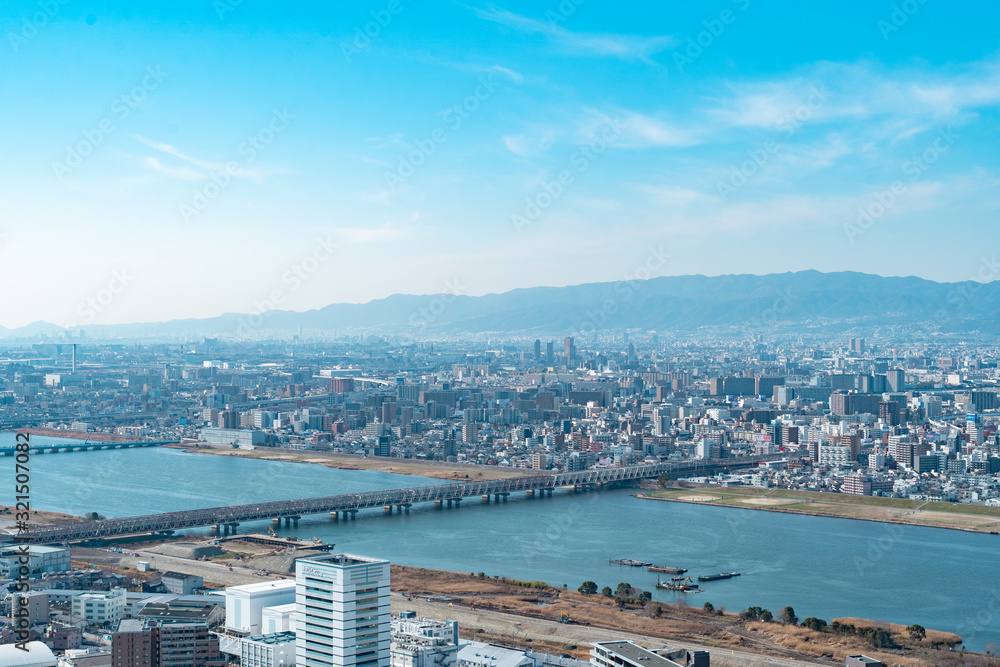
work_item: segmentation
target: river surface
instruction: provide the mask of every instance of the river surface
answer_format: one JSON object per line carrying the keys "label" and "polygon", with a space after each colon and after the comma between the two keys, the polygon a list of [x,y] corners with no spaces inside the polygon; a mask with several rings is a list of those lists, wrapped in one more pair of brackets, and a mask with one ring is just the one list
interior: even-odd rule
{"label": "river surface", "polygon": [[[576,495],[559,490],[550,498],[528,499],[521,493],[500,506],[466,498],[460,509],[434,510],[430,505],[415,507],[410,514],[385,516],[381,509],[363,511],[357,521],[332,523],[327,515],[303,517],[297,529],[281,528],[279,532],[336,543],[337,549],[408,565],[539,580],[575,588],[587,579],[614,588],[621,580],[654,592],[655,599],[674,601],[680,598],[699,608],[707,601],[734,611],[755,605],[774,611],[791,604],[799,618],[857,616],[959,632],[970,649],[981,650],[989,643],[1000,643],[1000,536],[931,528],[636,499],[628,489]],[[81,514],[94,511],[110,517],[442,483],[438,480],[380,472],[336,470],[319,465],[196,454],[161,448],[33,455],[31,462],[31,503],[35,509]],[[608,563],[611,558],[630,558],[688,569],[691,576],[738,570],[740,577],[701,584],[704,593],[680,595],[655,589],[657,574]],[[0,503],[13,504],[13,457],[0,458],[8,480],[0,486]],[[271,522],[242,524],[239,532],[264,532]],[[0,434],[0,445],[13,443],[13,434]],[[32,436],[37,444],[55,440]]]}

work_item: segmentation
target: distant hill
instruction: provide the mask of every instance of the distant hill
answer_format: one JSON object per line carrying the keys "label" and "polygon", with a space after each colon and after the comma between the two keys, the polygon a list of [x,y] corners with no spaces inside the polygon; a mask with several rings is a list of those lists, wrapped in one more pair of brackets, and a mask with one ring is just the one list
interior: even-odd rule
{"label": "distant hill", "polygon": [[[163,336],[204,336],[249,337],[251,330],[278,332],[366,329],[406,335],[481,333],[512,333],[566,335],[598,329],[638,328],[661,331],[691,331],[705,327],[766,330],[778,323],[783,327],[847,326],[851,325],[886,326],[930,322],[935,330],[997,332],[1000,309],[1000,282],[939,283],[915,277],[887,277],[851,272],[828,273],[805,271],[784,274],[662,277],[643,281],[596,283],[564,287],[538,287],[476,297],[444,295],[396,295],[362,304],[335,304],[307,312],[273,311],[265,316],[226,314],[212,318],[123,325],[84,326],[89,338],[145,338]],[[54,333],[59,328],[41,321],[19,329],[0,329],[0,336],[26,338]]]}

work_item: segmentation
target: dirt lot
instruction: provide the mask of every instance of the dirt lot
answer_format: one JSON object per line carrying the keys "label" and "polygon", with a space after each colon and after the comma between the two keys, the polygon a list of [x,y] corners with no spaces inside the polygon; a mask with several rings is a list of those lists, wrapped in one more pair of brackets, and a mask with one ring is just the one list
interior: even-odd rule
{"label": "dirt lot", "polygon": [[229,448],[202,446],[192,448],[184,446],[185,451],[226,456],[240,456],[250,458],[318,464],[333,468],[352,470],[372,470],[456,481],[468,479],[483,480],[538,474],[541,472],[520,468],[502,468],[491,466],[377,457],[371,458],[358,455],[336,454],[327,454],[315,451],[301,452],[263,448],[252,450],[236,450]]}
{"label": "dirt lot", "polygon": [[[59,525],[73,523],[77,523],[83,520],[82,518],[77,516],[66,514],[51,512],[31,510],[30,513],[29,523],[36,525]],[[0,528],[7,528],[14,529],[16,524],[15,508],[10,506],[0,506]]]}

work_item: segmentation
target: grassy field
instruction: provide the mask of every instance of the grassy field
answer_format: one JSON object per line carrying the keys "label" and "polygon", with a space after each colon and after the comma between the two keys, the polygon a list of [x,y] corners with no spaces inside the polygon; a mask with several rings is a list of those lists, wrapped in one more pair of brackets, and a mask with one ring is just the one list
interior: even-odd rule
{"label": "grassy field", "polygon": [[779,489],[764,489],[744,487],[702,487],[697,489],[673,488],[640,494],[644,498],[755,509],[927,526],[1000,534],[1000,508],[963,504],[851,495],[832,493]]}
{"label": "grassy field", "polygon": [[535,474],[542,472],[519,468],[503,468],[470,464],[457,464],[444,462],[378,457],[371,458],[358,455],[335,454],[313,451],[295,451],[265,448],[250,450],[241,450],[224,447],[197,446],[199,447],[183,447],[186,451],[226,456],[236,456],[281,461],[312,463],[339,469],[356,470],[372,470],[456,481],[469,480],[486,480]]}

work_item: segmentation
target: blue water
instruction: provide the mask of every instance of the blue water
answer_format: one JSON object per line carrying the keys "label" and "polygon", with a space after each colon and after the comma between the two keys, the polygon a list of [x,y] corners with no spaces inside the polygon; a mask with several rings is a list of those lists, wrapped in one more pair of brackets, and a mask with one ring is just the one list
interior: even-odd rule
{"label": "blue water", "polygon": [[[755,604],[776,611],[789,604],[800,618],[858,616],[959,632],[970,649],[982,649],[987,642],[1000,643],[1000,536],[937,529],[635,499],[627,489],[580,495],[557,491],[552,498],[526,499],[522,494],[499,506],[468,499],[456,510],[415,507],[409,515],[383,516],[381,509],[368,511],[355,522],[332,523],[326,515],[303,517],[298,528],[279,532],[336,543],[338,549],[410,565],[538,580],[576,588],[584,579],[613,587],[622,580],[654,592],[654,598],[700,606],[706,601],[735,611]],[[156,448],[41,455],[32,457],[32,503],[35,508],[79,514],[96,511],[109,517],[440,483],[436,480],[368,471],[342,471],[318,465],[193,454]],[[610,558],[633,558],[688,569],[691,576],[727,571],[743,572],[739,578],[700,584],[706,592],[680,595],[653,589],[658,576],[641,569],[608,564]],[[11,504],[14,481],[1,485],[0,503]],[[264,531],[268,523],[241,525],[241,531]],[[12,470],[14,459],[7,457],[0,464]]]}

